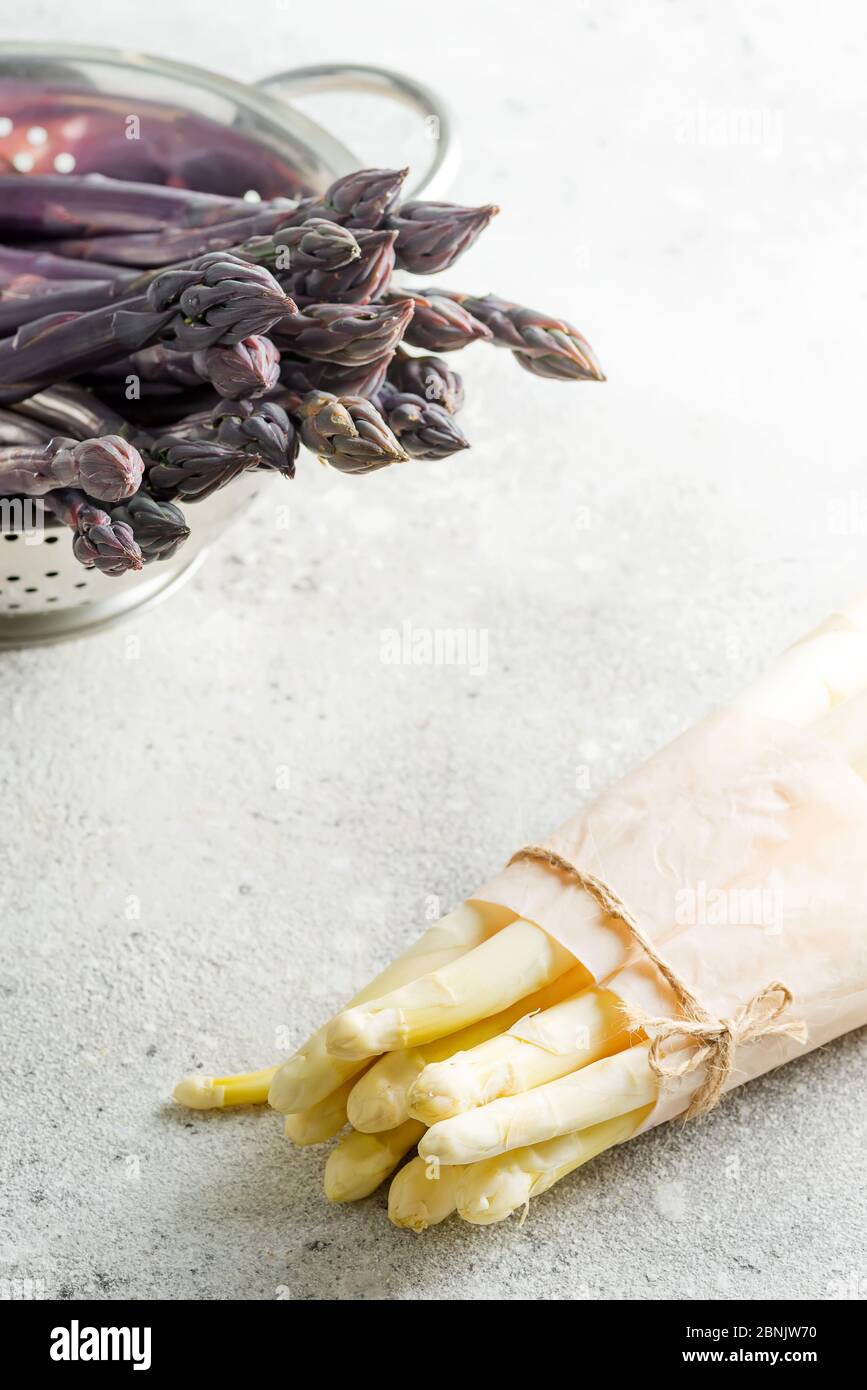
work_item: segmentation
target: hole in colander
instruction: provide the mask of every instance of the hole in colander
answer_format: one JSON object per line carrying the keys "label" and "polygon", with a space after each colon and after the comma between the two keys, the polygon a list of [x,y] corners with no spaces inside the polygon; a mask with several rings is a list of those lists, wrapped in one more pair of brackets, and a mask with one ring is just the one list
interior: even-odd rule
{"label": "hole in colander", "polygon": [[17,603],[10,603],[8,606],[9,609],[18,609],[21,605]]}
{"label": "hole in colander", "polygon": [[58,596],[51,596],[46,599],[46,603],[55,603],[59,601]]}
{"label": "hole in colander", "polygon": [[11,574],[6,576],[7,582],[17,582],[20,580],[20,576]]}
{"label": "hole in colander", "polygon": [[46,536],[43,544],[54,544],[58,542],[59,537],[55,536]]}
{"label": "hole in colander", "polygon": [[13,542],[19,538],[17,533],[5,533],[4,537],[6,541]]}
{"label": "hole in colander", "polygon": [[36,586],[27,586],[24,591],[26,593],[35,593],[38,591]]}
{"label": "hole in colander", "polygon": [[86,581],[80,581],[75,583],[75,587],[79,589],[86,587]]}
{"label": "hole in colander", "polygon": [[53,578],[58,576],[59,572],[57,571],[45,571],[45,578]]}

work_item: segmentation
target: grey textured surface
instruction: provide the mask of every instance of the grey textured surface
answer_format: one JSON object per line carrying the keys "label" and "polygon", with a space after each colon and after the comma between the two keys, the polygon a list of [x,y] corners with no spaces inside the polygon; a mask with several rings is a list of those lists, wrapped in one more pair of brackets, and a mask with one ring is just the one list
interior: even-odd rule
{"label": "grey textured surface", "polygon": [[[864,1290],[863,1035],[849,1037],[754,1084],[702,1124],[656,1132],[597,1162],[533,1205],[527,1224],[477,1230],[451,1222],[419,1238],[390,1228],[382,1194],[354,1208],[328,1208],[321,1194],[322,1151],[287,1152],[277,1119],[265,1113],[182,1114],[166,1099],[179,1074],[263,1065],[304,1035],[420,928],[433,896],[448,910],[525,839],[552,826],[577,804],[576,769],[586,765],[598,788],[739,686],[776,650],[865,582],[863,396],[865,318],[863,88],[867,18],[852,5],[771,4],[735,11],[708,4],[549,4],[544,26],[528,28],[523,4],[463,8],[459,43],[423,28],[423,12],[385,3],[373,39],[333,0],[328,26],[299,6],[267,8],[268,56],[225,4],[33,4],[6,17],[5,34],[109,42],[197,60],[240,77],[334,57],[379,58],[439,85],[456,105],[467,146],[456,198],[499,201],[505,210],[454,280],[569,314],[590,336],[611,378],[605,388],[564,388],[522,375],[504,354],[467,352],[469,455],[352,481],[305,462],[292,489],[266,497],[190,587],[168,605],[77,645],[5,655],[0,666],[3,815],[3,1223],[0,1276],[41,1279],[47,1296],[187,1298],[798,1298]],[[487,631],[488,671],[383,665],[380,632],[402,625]],[[279,529],[276,505],[290,498],[291,527]]]}

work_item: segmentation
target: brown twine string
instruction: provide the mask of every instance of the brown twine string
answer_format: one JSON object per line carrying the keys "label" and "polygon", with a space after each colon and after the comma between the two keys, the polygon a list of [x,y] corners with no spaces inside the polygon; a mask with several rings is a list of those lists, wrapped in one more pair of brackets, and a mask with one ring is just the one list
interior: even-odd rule
{"label": "brown twine string", "polygon": [[[557,853],[543,846],[529,845],[513,854],[508,865],[524,860],[539,862],[571,879],[588,892],[605,912],[619,921],[659,971],[671,989],[684,1015],[680,1018],[656,1018],[637,1010],[627,1009],[627,1027],[652,1030],[648,1063],[663,1086],[704,1066],[706,1075],[685,1112],[686,1120],[710,1111],[719,1101],[734,1063],[736,1048],[769,1036],[789,1036],[804,1044],[808,1031],[803,1021],[782,1017],[794,1000],[790,989],[778,980],[763,987],[730,1018],[715,1018],[657,951],[623,901],[606,883],[579,869]],[[663,1044],[674,1038],[684,1038],[695,1046],[672,1053],[662,1053]]]}

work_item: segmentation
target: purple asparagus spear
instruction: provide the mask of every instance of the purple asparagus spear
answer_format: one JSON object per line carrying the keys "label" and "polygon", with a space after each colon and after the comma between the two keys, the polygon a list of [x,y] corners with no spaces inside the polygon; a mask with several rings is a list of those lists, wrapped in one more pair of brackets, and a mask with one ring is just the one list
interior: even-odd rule
{"label": "purple asparagus spear", "polygon": [[63,315],[37,320],[18,331],[13,337],[0,340],[0,401],[15,402],[56,380],[86,372],[161,340],[187,351],[203,350],[219,342],[233,343],[264,331],[296,309],[268,271],[225,254],[201,257],[189,270],[168,269],[159,273],[143,295],[79,315]]}
{"label": "purple asparagus spear", "polygon": [[490,295],[478,298],[459,292],[437,289],[438,294],[454,301],[487,326],[494,345],[510,349],[521,366],[532,373],[549,379],[605,381],[605,377],[592,348],[578,331],[567,322],[535,310]]}
{"label": "purple asparagus spear", "polygon": [[248,400],[229,401],[225,400],[211,412],[215,424],[217,441],[225,446],[242,449],[256,456],[259,461],[257,466],[273,469],[288,478],[294,477],[299,441],[295,425],[283,407],[274,401],[252,402]]}
{"label": "purple asparagus spear", "polygon": [[79,260],[60,256],[52,252],[33,249],[31,245],[27,249],[0,245],[0,286],[22,275],[31,275],[55,281],[89,279],[123,280],[128,273],[117,266],[90,261],[85,272]]}
{"label": "purple asparagus spear", "polygon": [[255,399],[273,390],[279,382],[280,353],[268,337],[253,335],[235,344],[218,344],[204,351],[192,354],[192,361],[201,379],[209,382],[221,397],[236,399]]}
{"label": "purple asparagus spear", "polygon": [[134,442],[141,433],[93,394],[79,385],[71,383],[61,383],[46,388],[18,403],[14,412],[48,428],[52,434],[62,433],[80,441],[90,438],[111,435]]}
{"label": "purple asparagus spear", "polygon": [[149,184],[129,183],[96,175],[31,175],[25,178],[16,175],[0,175],[0,234],[7,238],[88,236],[96,234],[159,232],[167,225],[182,227],[200,227],[226,221],[228,215],[241,218],[256,215],[257,206],[240,200]]}
{"label": "purple asparagus spear", "polygon": [[301,313],[283,318],[271,335],[281,348],[285,346],[294,353],[347,366],[355,366],[370,363],[393,350],[404,336],[413,313],[413,299],[396,297],[389,304],[345,305],[324,304],[307,306]]}
{"label": "purple asparagus spear", "polygon": [[418,291],[390,290],[385,297],[385,303],[391,303],[408,298],[412,301],[415,311],[404,335],[408,344],[433,352],[454,351],[480,340],[489,340],[492,336],[490,329],[452,299],[441,297],[438,291],[430,290],[425,293]]}
{"label": "purple asparagus spear", "polygon": [[0,495],[26,494],[39,497],[57,488],[79,487],[100,500],[118,502],[135,493],[140,485],[144,469],[142,455],[127,441],[114,435],[80,441],[56,436],[40,447],[10,446],[0,449]]}
{"label": "purple asparagus spear", "polygon": [[44,506],[74,531],[73,554],[87,568],[96,568],[106,575],[117,576],[132,570],[141,570],[143,563],[142,553],[129,525],[120,520],[116,521],[106,512],[92,502],[82,491],[72,488],[65,488],[49,493]]}
{"label": "purple asparagus spear", "polygon": [[0,410],[0,446],[24,446],[30,448],[43,446],[50,441],[53,433],[51,429],[35,420],[25,418],[13,410]]}
{"label": "purple asparagus spear", "polygon": [[270,468],[289,478],[294,476],[299,441],[294,424],[284,408],[276,401],[223,400],[211,410],[191,415],[175,424],[170,431],[173,438],[193,441],[217,443],[229,448],[245,451],[255,456],[257,467]]}
{"label": "purple asparagus spear", "polygon": [[402,447],[411,458],[432,460],[444,458],[469,447],[469,443],[455,420],[443,407],[414,394],[401,393],[386,385],[375,399],[375,404]]}
{"label": "purple asparagus spear", "polygon": [[297,403],[297,414],[301,422],[301,441],[325,463],[346,473],[366,473],[408,459],[407,454],[372,403],[361,397],[337,397],[324,392],[313,392]]}
{"label": "purple asparagus spear", "polygon": [[396,260],[398,267],[415,274],[434,274],[449,268],[475,241],[500,209],[494,205],[472,208],[447,203],[413,201],[403,205],[387,219],[386,225],[397,232]]}
{"label": "purple asparagus spear", "polygon": [[158,500],[144,490],[140,490],[126,502],[111,509],[111,519],[114,524],[123,523],[129,528],[140,549],[144,563],[166,560],[172,557],[190,534],[183,512],[173,503]]}
{"label": "purple asparagus spear", "polygon": [[[91,262],[68,262],[79,267],[79,278],[73,281],[27,271],[0,281],[0,337],[47,314],[76,312],[83,313],[146,293],[162,270],[191,270],[197,259],[179,259],[182,247],[175,245],[165,267],[138,272],[117,266],[115,276],[91,276]],[[364,293],[364,275],[369,283],[371,297],[385,285],[391,270],[386,250],[380,249],[378,257],[369,254],[362,274],[351,275],[350,267],[362,254],[353,231],[322,219],[314,219],[301,225],[285,227],[273,236],[254,236],[239,244],[233,244],[225,254],[278,273],[288,290],[290,277],[347,270],[345,281],[336,276],[334,283],[338,291],[358,283],[360,293]],[[205,245],[206,233],[192,232],[183,234],[199,240],[192,244]],[[92,245],[98,250],[104,239],[96,238]]]}
{"label": "purple asparagus spear", "polygon": [[294,269],[287,275],[279,275],[281,285],[300,306],[313,303],[368,303],[378,298],[390,281],[394,266],[396,233],[390,231],[360,230],[356,234],[360,256],[348,265],[335,269]]}
{"label": "purple asparagus spear", "polygon": [[322,197],[300,205],[302,211],[310,215],[317,213],[352,228],[378,228],[396,205],[408,170],[371,169],[359,170],[342,177],[331,184]]}
{"label": "purple asparagus spear", "polygon": [[281,385],[289,392],[299,395],[312,391],[321,391],[339,396],[362,396],[370,399],[378,392],[384,381],[394,354],[390,352],[369,362],[359,365],[345,366],[328,361],[320,361],[298,358],[284,352],[281,357],[280,376]]}
{"label": "purple asparagus spear", "polygon": [[[49,315],[87,312],[110,301],[112,296],[112,283],[101,279],[56,280],[30,275],[23,275],[7,282],[0,290],[0,337],[11,335],[20,327]],[[86,272],[86,267],[82,266],[82,278]]]}
{"label": "purple asparagus spear", "polygon": [[464,404],[464,388],[462,378],[440,357],[428,355],[414,357],[400,347],[388,368],[388,380],[398,391],[416,395],[439,405],[451,414],[457,413]]}
{"label": "purple asparagus spear", "polygon": [[210,384],[219,395],[234,398],[263,396],[273,390],[279,382],[280,354],[272,342],[261,335],[253,335],[237,344],[218,344],[211,348],[191,354],[172,349],[162,344],[156,344],[102,367],[92,374],[93,378],[111,383],[126,382],[131,377],[147,383],[172,383],[186,387],[198,387],[203,383]]}
{"label": "purple asparagus spear", "polygon": [[205,254],[226,251],[271,269],[288,269],[292,264],[302,268],[337,268],[357,258],[359,253],[356,238],[351,230],[321,218],[313,218],[294,225],[285,205],[266,208],[256,215],[201,228],[167,228],[163,231],[120,236],[62,240],[42,244],[87,264],[92,260],[145,271],[170,266],[183,266]]}
{"label": "purple asparagus spear", "polygon": [[214,442],[179,437],[169,434],[155,440],[150,453],[154,460],[147,472],[147,488],[158,500],[171,501],[179,497],[195,501],[204,500],[248,470],[256,467],[262,460],[256,454]]}

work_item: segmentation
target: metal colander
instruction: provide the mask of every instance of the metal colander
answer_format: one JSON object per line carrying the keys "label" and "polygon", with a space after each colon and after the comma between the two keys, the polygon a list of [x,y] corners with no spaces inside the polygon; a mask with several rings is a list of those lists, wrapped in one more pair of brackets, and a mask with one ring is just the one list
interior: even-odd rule
{"label": "metal colander", "polygon": [[[429,133],[429,168],[407,188],[407,196],[439,197],[450,181],[459,155],[447,109],[431,90],[391,70],[350,64],[325,65],[279,73],[249,87],[198,68],[124,51],[47,43],[0,43],[0,108],[0,152],[0,165],[22,172],[90,172],[79,141],[86,120],[58,120],[49,129],[39,126],[25,102],[15,111],[15,93],[23,83],[81,95],[83,105],[105,98],[122,98],[131,113],[158,103],[165,114],[184,109],[227,128],[227,140],[238,137],[261,149],[260,170],[289,167],[306,188],[321,192],[332,179],[360,166],[364,162],[289,102],[315,92],[369,93],[410,108]],[[215,541],[268,480],[267,473],[250,473],[204,502],[184,506],[192,534],[172,559],[148,565],[140,572],[113,578],[83,567],[73,558],[70,533],[64,527],[26,533],[5,527],[0,533],[0,649],[74,637],[165,597],[197,571]],[[177,183],[179,171],[172,165],[161,177]],[[110,169],[114,176],[125,174],[122,165]],[[260,189],[244,190],[255,197]],[[263,184],[266,197],[274,191]]]}
{"label": "metal colander", "polygon": [[94,569],[85,569],[73,556],[70,530],[48,526],[28,531],[5,530],[0,535],[0,649],[61,640],[98,628],[136,609],[164,599],[198,570],[214,542],[220,538],[234,519],[246,510],[260,489],[273,481],[266,473],[251,471],[228,488],[201,502],[184,505],[192,534],[172,558],[145,566],[143,570],[112,578]]}

